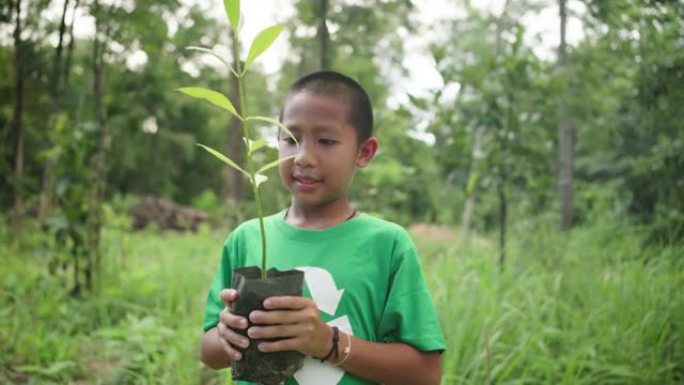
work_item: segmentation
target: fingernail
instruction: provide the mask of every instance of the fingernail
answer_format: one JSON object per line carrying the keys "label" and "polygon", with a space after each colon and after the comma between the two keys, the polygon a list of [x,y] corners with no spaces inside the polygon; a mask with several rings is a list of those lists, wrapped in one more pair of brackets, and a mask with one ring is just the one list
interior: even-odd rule
{"label": "fingernail", "polygon": [[247,320],[243,319],[240,321],[240,325],[242,328],[246,328],[248,325]]}
{"label": "fingernail", "polygon": [[264,301],[264,307],[270,307],[273,303],[273,301],[269,299],[268,299]]}
{"label": "fingernail", "polygon": [[247,348],[249,345],[249,340],[247,339],[242,339],[240,342],[242,347],[245,348]]}
{"label": "fingernail", "polygon": [[258,318],[258,311],[254,311],[250,313],[249,318],[252,322],[256,322]]}
{"label": "fingernail", "polygon": [[236,360],[240,360],[241,358],[241,354],[237,352],[236,351],[233,355],[233,358]]}

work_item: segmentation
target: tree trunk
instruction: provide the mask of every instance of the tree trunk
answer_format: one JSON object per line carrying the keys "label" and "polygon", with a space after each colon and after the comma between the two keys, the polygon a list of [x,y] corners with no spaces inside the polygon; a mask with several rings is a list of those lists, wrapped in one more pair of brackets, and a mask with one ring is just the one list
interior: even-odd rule
{"label": "tree trunk", "polygon": [[80,274],[80,267],[79,261],[81,257],[80,252],[82,245],[80,241],[80,237],[72,231],[71,239],[76,243],[71,247],[71,251],[73,260],[73,277],[74,283],[73,287],[71,291],[71,295],[75,297],[79,297],[81,293]]}
{"label": "tree trunk", "polygon": [[[93,159],[94,181],[89,211],[88,226],[88,239],[86,275],[86,288],[91,291],[93,287],[93,275],[99,275],[101,268],[100,237],[102,223],[102,205],[105,196],[107,176],[107,156],[111,140],[106,119],[106,109],[104,103],[104,72],[105,68],[104,59],[107,44],[109,39],[111,26],[110,20],[114,7],[110,6],[108,14],[105,20],[105,31],[102,35],[102,16],[96,14],[96,33],[93,45],[93,89],[96,121],[99,129],[99,138],[96,152]],[[96,9],[99,7],[96,1]]]}
{"label": "tree trunk", "polygon": [[[572,227],[573,221],[573,174],[574,128],[570,119],[567,104],[567,84],[559,100],[559,109],[558,113],[559,121],[558,128],[559,172],[560,220],[560,230],[566,230]],[[567,78],[566,35],[567,12],[566,7],[566,0],[559,0],[560,28],[560,41],[558,55],[558,63],[561,76],[565,79]]]}
{"label": "tree trunk", "polygon": [[[59,115],[61,111],[61,93],[63,82],[61,84],[63,55],[64,37],[66,30],[66,16],[68,9],[69,0],[65,0],[62,13],[58,39],[58,44],[56,48],[50,87],[53,111],[49,125],[54,130],[59,123]],[[49,214],[52,206],[52,187],[54,176],[55,160],[49,157],[46,161],[43,173],[38,214],[38,221],[42,223]],[[73,33],[73,19],[72,21],[70,33]]]}
{"label": "tree trunk", "polygon": [[69,0],[65,0],[64,3],[59,30],[58,39],[58,44],[56,48],[54,61],[53,64],[53,71],[52,75],[50,88],[53,98],[57,97],[60,86],[60,72],[62,61],[62,55],[63,49],[64,37],[66,30],[66,16],[68,8]]}
{"label": "tree trunk", "polygon": [[[464,233],[464,238],[468,238],[469,236],[472,219],[475,210],[475,206],[477,198],[477,182],[471,180],[473,173],[479,175],[478,170],[479,158],[482,152],[482,140],[485,132],[485,128],[479,126],[474,129],[473,145],[471,153],[470,168],[470,175],[467,188],[467,197],[462,217],[462,230]],[[503,6],[502,12],[497,21],[495,36],[494,56],[497,60],[501,54],[502,45],[501,40],[501,36],[503,32],[503,23],[509,10],[510,0],[506,0]]]}
{"label": "tree trunk", "polygon": [[24,133],[22,121],[23,105],[24,75],[22,62],[24,54],[21,39],[22,28],[21,19],[21,0],[16,0],[15,9],[16,14],[15,17],[16,23],[14,33],[14,48],[15,52],[14,59],[14,87],[15,101],[12,119],[12,128],[13,136],[16,140],[14,166],[15,177],[14,184],[14,218],[16,226],[20,226],[23,218],[23,179],[24,157]]}
{"label": "tree trunk", "polygon": [[[462,229],[465,240],[469,237],[472,219],[474,212],[478,193],[477,186],[477,179],[479,175],[478,167],[479,165],[479,158],[482,151],[481,145],[484,129],[478,126],[474,129],[473,145],[471,153],[471,157],[469,171],[469,177],[466,189],[467,198],[462,216]],[[475,177],[475,180],[470,179]]]}
{"label": "tree trunk", "polygon": [[[228,139],[227,147],[229,156],[239,164],[243,164],[244,158],[242,132],[242,128],[239,119],[232,116],[228,126]],[[226,177],[224,191],[224,201],[238,202],[241,198],[244,179],[244,175],[231,167],[224,167]],[[238,77],[231,76],[230,87],[230,99],[237,110],[241,112],[241,107],[239,95]],[[235,43],[235,38],[230,40]],[[237,68],[234,61],[233,67]],[[231,52],[237,52],[234,48]],[[238,57],[233,60],[239,60]]]}
{"label": "tree trunk", "polygon": [[329,48],[329,32],[327,26],[327,18],[328,0],[320,0],[319,7],[319,24],[318,29],[317,36],[319,40],[320,50],[320,70],[328,70],[330,67]]}
{"label": "tree trunk", "polygon": [[74,41],[74,26],[76,18],[76,14],[80,1],[81,0],[76,0],[72,9],[72,22],[69,28],[69,44],[67,49],[67,53],[65,61],[65,65],[63,66],[62,83],[65,85],[69,83],[69,79],[70,73],[71,63],[73,55]]}
{"label": "tree trunk", "polygon": [[43,172],[40,199],[37,219],[41,224],[49,216],[52,209],[52,188],[54,177],[55,161],[52,159],[47,159]]}
{"label": "tree trunk", "polygon": [[506,238],[507,216],[507,200],[505,191],[506,175],[505,167],[502,165],[500,172],[501,173],[499,182],[497,185],[497,189],[499,204],[499,218],[500,222],[499,231],[499,244],[500,248],[499,259],[499,269],[502,273],[504,271],[506,254]]}
{"label": "tree trunk", "polygon": [[499,268],[502,273],[505,268],[506,253],[507,219],[508,219],[506,187],[508,179],[508,165],[507,160],[509,156],[508,141],[514,125],[514,111],[513,107],[515,102],[513,93],[509,91],[507,99],[507,105],[506,122],[504,126],[504,131],[503,135],[500,139],[500,150],[501,154],[500,158],[499,177],[498,189],[500,230],[499,241],[500,245]]}
{"label": "tree trunk", "polygon": [[[513,123],[513,94],[509,91],[507,98],[506,116],[501,119],[502,123],[500,127],[503,131],[503,135],[498,135],[499,149],[499,156],[497,192],[499,203],[499,271],[504,272],[506,253],[507,206],[506,188],[508,176],[507,166],[508,152],[508,148],[507,143]],[[497,62],[502,53],[502,39],[503,23],[506,22],[510,0],[506,0],[502,13],[497,24],[496,47],[496,56]]]}

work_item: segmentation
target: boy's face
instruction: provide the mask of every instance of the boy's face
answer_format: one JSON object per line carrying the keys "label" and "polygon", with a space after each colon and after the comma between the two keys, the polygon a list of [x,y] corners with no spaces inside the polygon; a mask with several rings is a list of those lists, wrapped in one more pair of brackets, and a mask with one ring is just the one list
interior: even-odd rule
{"label": "boy's face", "polygon": [[299,146],[284,132],[279,133],[279,157],[295,156],[293,160],[289,160],[280,164],[280,173],[284,184],[291,193],[294,203],[304,208],[320,208],[340,202],[346,202],[348,189],[356,167],[365,167],[373,157],[377,149],[377,140],[371,137],[359,146],[355,129],[349,122],[348,104],[336,98],[305,91],[292,94],[286,101],[282,117],[282,123],[289,128],[299,142]]}

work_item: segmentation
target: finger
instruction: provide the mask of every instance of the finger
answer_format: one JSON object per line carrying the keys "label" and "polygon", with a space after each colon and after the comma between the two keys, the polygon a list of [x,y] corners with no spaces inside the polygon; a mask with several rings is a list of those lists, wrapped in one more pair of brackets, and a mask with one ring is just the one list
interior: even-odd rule
{"label": "finger", "polygon": [[221,334],[221,338],[223,339],[233,346],[243,348],[247,348],[249,345],[249,339],[224,326],[223,330]]}
{"label": "finger", "polygon": [[298,348],[301,344],[300,340],[296,338],[292,338],[271,342],[262,342],[258,344],[258,350],[262,352],[272,352],[285,351],[298,350]]}
{"label": "finger", "polygon": [[242,358],[242,354],[231,346],[227,341],[223,339],[219,339],[219,340],[221,344],[222,348],[225,352],[232,360],[237,361],[241,360]]}
{"label": "finger", "polygon": [[222,348],[231,359],[235,360],[239,360],[242,358],[242,354],[236,349],[228,341],[224,336],[224,335],[228,329],[220,323],[217,327],[218,335],[218,339],[220,344]]}
{"label": "finger", "polygon": [[280,296],[276,297],[272,297],[268,298],[264,301],[264,307],[267,309],[285,309],[298,310],[303,309],[310,306],[315,306],[312,300],[308,298],[296,296]]}
{"label": "finger", "polygon": [[248,336],[253,339],[276,338],[282,338],[299,336],[310,329],[309,325],[301,324],[295,324],[291,325],[263,326],[253,326],[248,329]]}
{"label": "finger", "polygon": [[306,319],[305,315],[300,314],[302,311],[284,310],[258,311],[252,311],[249,315],[249,320],[254,323],[267,325],[272,324],[292,324],[304,321]]}
{"label": "finger", "polygon": [[233,329],[243,329],[247,328],[248,324],[247,319],[243,317],[234,314],[226,307],[219,315],[220,319],[220,323],[222,323],[226,326]]}
{"label": "finger", "polygon": [[227,288],[229,289],[225,289],[221,290],[220,294],[220,298],[223,303],[227,306],[229,306],[234,302],[237,297],[237,291],[233,289]]}

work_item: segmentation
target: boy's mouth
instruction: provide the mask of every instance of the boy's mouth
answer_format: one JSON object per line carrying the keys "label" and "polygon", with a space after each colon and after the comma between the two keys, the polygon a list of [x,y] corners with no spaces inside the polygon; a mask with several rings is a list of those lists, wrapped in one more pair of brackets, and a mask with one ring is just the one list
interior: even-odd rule
{"label": "boy's mouth", "polygon": [[317,187],[322,181],[321,179],[313,178],[308,176],[300,175],[293,175],[293,180],[297,188],[301,190],[311,190]]}

